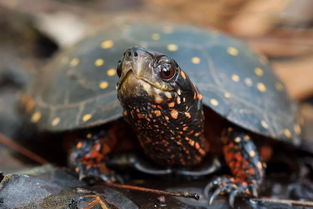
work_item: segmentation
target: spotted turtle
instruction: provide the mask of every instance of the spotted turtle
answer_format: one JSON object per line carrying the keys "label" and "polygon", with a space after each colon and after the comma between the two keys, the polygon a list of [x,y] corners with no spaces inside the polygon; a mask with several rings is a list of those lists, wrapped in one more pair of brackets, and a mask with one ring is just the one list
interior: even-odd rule
{"label": "spotted turtle", "polygon": [[[164,167],[191,168],[201,163],[208,152],[223,155],[232,175],[218,177],[209,183],[205,190],[211,203],[219,193],[229,193],[231,204],[236,195],[256,196],[264,175],[265,162],[270,156],[268,151],[263,157],[258,150],[276,140],[295,145],[300,143],[301,128],[297,120],[297,106],[290,98],[283,83],[275,76],[265,58],[254,53],[244,43],[217,32],[186,25],[154,25],[136,24],[112,27],[85,40],[60,55],[43,70],[42,75],[23,97],[22,101],[30,121],[41,129],[55,132],[83,130],[77,136],[69,155],[69,163],[80,176],[99,176],[108,181],[114,180],[114,176],[104,163],[108,154],[134,137],[126,132],[127,128],[118,119],[124,116],[134,131],[146,155],[156,163]],[[119,60],[126,49],[123,57],[116,68]]]}

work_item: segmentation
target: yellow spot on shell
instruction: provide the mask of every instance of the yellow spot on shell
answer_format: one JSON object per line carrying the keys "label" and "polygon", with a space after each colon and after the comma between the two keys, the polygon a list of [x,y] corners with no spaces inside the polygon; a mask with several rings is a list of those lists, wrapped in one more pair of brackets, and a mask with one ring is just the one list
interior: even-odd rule
{"label": "yellow spot on shell", "polygon": [[286,129],[284,129],[284,132],[283,132],[286,137],[291,138],[292,134],[291,134],[290,130]]}
{"label": "yellow spot on shell", "polygon": [[248,135],[244,135],[246,136],[244,137],[246,140],[250,140],[252,138]]}
{"label": "yellow spot on shell", "polygon": [[111,77],[116,75],[116,69],[112,68],[112,69],[107,70],[107,75]]}
{"label": "yellow spot on shell", "polygon": [[114,44],[115,43],[111,40],[105,40],[107,41],[103,41],[101,44],[101,46],[104,50],[105,49],[111,48]]}
{"label": "yellow spot on shell", "polygon": [[86,136],[86,138],[91,139],[92,138],[92,134],[90,133],[89,132]]}
{"label": "yellow spot on shell", "polygon": [[58,117],[56,117],[52,120],[51,125],[53,126],[57,126],[60,122],[60,118]]}
{"label": "yellow spot on shell", "polygon": [[252,80],[250,78],[246,78],[244,81],[247,86],[251,87],[253,84]]}
{"label": "yellow spot on shell", "polygon": [[167,47],[168,50],[171,51],[177,51],[178,47],[177,45],[173,44],[168,44]]}
{"label": "yellow spot on shell", "polygon": [[241,138],[240,137],[236,137],[235,140],[236,144],[237,143],[241,142]]}
{"label": "yellow spot on shell", "polygon": [[256,152],[254,151],[250,151],[249,154],[251,157],[255,157],[256,156]]}
{"label": "yellow spot on shell", "polygon": [[224,95],[225,98],[230,98],[231,96],[231,94],[227,92],[225,92]]}
{"label": "yellow spot on shell", "polygon": [[238,82],[240,81],[240,77],[238,75],[234,74],[233,74],[231,78],[233,81]]}
{"label": "yellow spot on shell", "polygon": [[[181,76],[182,76],[185,81],[186,79],[186,75],[182,70],[181,72]],[[180,95],[180,94],[179,93],[179,95]]]}
{"label": "yellow spot on shell", "polygon": [[276,82],[275,86],[276,90],[281,91],[285,88],[284,87],[282,83],[278,82]]}
{"label": "yellow spot on shell", "polygon": [[109,85],[109,83],[105,81],[104,81],[99,84],[99,88],[104,89],[106,89]]}
{"label": "yellow spot on shell", "polygon": [[39,111],[35,111],[37,112],[34,112],[31,118],[31,122],[34,123],[38,122],[41,118],[41,113]]}
{"label": "yellow spot on shell", "polygon": [[298,134],[301,134],[301,129],[300,125],[296,124],[294,127],[294,131]]}
{"label": "yellow spot on shell", "polygon": [[163,28],[163,32],[167,34],[173,33],[173,27],[169,26],[164,26]]}
{"label": "yellow spot on shell", "polygon": [[261,82],[257,84],[257,89],[261,92],[265,92],[266,90],[266,86],[262,83]]}
{"label": "yellow spot on shell", "polygon": [[261,123],[262,127],[266,129],[269,127],[267,123],[266,122],[262,120]]}
{"label": "yellow spot on shell", "polygon": [[153,33],[151,36],[152,39],[155,40],[159,40],[160,38],[160,34],[156,33]]}
{"label": "yellow spot on shell", "polygon": [[213,106],[218,106],[219,102],[215,99],[211,99],[210,102]]}
{"label": "yellow spot on shell", "polygon": [[92,115],[90,114],[85,114],[84,116],[83,114],[82,121],[85,122],[91,119],[92,117]]}
{"label": "yellow spot on shell", "polygon": [[238,51],[237,49],[233,47],[229,47],[228,49],[227,47],[227,53],[233,56],[237,56],[239,52]]}
{"label": "yellow spot on shell", "polygon": [[255,74],[258,76],[263,76],[264,73],[262,69],[257,67],[257,68],[254,69]]}
{"label": "yellow spot on shell", "polygon": [[201,60],[200,59],[199,57],[193,57],[191,60],[192,63],[195,64],[199,64]]}
{"label": "yellow spot on shell", "polygon": [[104,64],[104,60],[102,59],[97,59],[94,64],[96,64],[94,65],[98,67],[103,65]]}
{"label": "yellow spot on shell", "polygon": [[69,64],[71,67],[74,67],[78,65],[80,61],[78,58],[75,58],[71,59],[71,60]]}

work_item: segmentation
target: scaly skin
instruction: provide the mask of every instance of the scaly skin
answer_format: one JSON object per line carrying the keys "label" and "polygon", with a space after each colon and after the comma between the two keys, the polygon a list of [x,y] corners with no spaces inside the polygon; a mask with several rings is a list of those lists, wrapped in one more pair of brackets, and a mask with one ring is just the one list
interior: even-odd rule
{"label": "scaly skin", "polygon": [[[205,139],[204,132],[204,118],[202,106],[202,96],[183,70],[178,66],[174,60],[162,54],[141,48],[133,48],[126,51],[122,60],[118,66],[118,74],[120,78],[118,85],[118,97],[124,109],[124,114],[125,118],[130,124],[135,131],[145,153],[155,162],[164,166],[190,167],[200,163],[209,150],[210,139]],[[232,176],[227,176],[219,177],[211,181],[205,188],[205,192],[211,204],[217,195],[224,193],[230,194],[229,202],[232,206],[237,195],[246,196],[257,196],[257,191],[264,175],[264,169],[262,164],[256,147],[246,131],[235,126],[233,126],[224,131],[220,136],[222,143],[224,158],[231,171]]]}
{"label": "scaly skin", "polygon": [[223,152],[225,160],[232,173],[232,176],[224,176],[216,178],[208,184],[205,188],[205,194],[209,200],[210,205],[218,194],[225,193],[229,193],[229,201],[231,206],[233,206],[236,195],[249,196],[255,197],[258,195],[257,192],[258,187],[261,183],[264,176],[264,172],[263,163],[262,163],[256,147],[253,142],[250,136],[243,130],[237,127],[231,126],[223,132],[222,140],[223,146]]}
{"label": "scaly skin", "polygon": [[114,126],[112,126],[107,130],[98,130],[93,132],[89,132],[83,136],[75,140],[69,153],[68,162],[71,168],[78,174],[80,179],[88,178],[92,178],[99,179],[106,181],[117,181],[117,176],[113,172],[107,168],[106,164],[107,156],[114,148],[116,143],[115,130]]}

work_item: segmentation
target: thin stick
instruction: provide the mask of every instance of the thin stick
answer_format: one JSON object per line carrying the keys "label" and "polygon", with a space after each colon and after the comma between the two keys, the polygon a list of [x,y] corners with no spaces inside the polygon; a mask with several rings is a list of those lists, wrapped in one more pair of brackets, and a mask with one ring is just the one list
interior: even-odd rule
{"label": "thin stick", "polygon": [[36,154],[10,139],[2,134],[0,134],[0,143],[8,147],[9,148],[14,150],[32,160],[40,164],[44,164],[48,163],[48,161]]}
{"label": "thin stick", "polygon": [[146,192],[152,193],[160,195],[172,196],[188,198],[192,198],[198,200],[199,200],[199,196],[197,193],[181,192],[171,192],[160,190],[148,188],[136,186],[131,185],[119,184],[105,182],[101,182],[101,184],[111,187],[115,187],[117,188],[133,190],[137,191]]}
{"label": "thin stick", "polygon": [[280,203],[287,204],[293,206],[298,206],[309,207],[313,207],[313,202],[309,201],[304,201],[288,200],[284,199],[284,200],[275,199],[267,198],[255,198],[252,200],[259,201],[263,201],[275,203]]}

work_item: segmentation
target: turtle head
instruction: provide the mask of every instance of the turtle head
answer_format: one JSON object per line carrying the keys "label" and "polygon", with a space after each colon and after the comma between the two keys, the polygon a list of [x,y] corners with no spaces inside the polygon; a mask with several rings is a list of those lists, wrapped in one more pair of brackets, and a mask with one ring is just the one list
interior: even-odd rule
{"label": "turtle head", "polygon": [[[119,79],[117,86],[118,94],[118,98],[124,109],[123,113],[125,118],[134,129],[141,144],[147,154],[156,162],[160,164],[171,165],[190,165],[200,162],[205,152],[203,148],[204,141],[199,137],[203,135],[204,118],[202,108],[201,96],[196,88],[186,74],[180,67],[175,60],[163,54],[142,48],[132,48],[125,51],[122,60],[118,63],[117,72]],[[181,143],[176,143],[175,139],[180,139]]]}
{"label": "turtle head", "polygon": [[161,102],[169,101],[181,96],[188,97],[193,97],[197,90],[196,89],[185,73],[176,62],[175,60],[161,53],[142,48],[134,47],[126,50],[121,61],[119,63],[117,69],[119,79],[118,86],[117,84],[119,98],[121,101],[137,99],[142,100]]}

